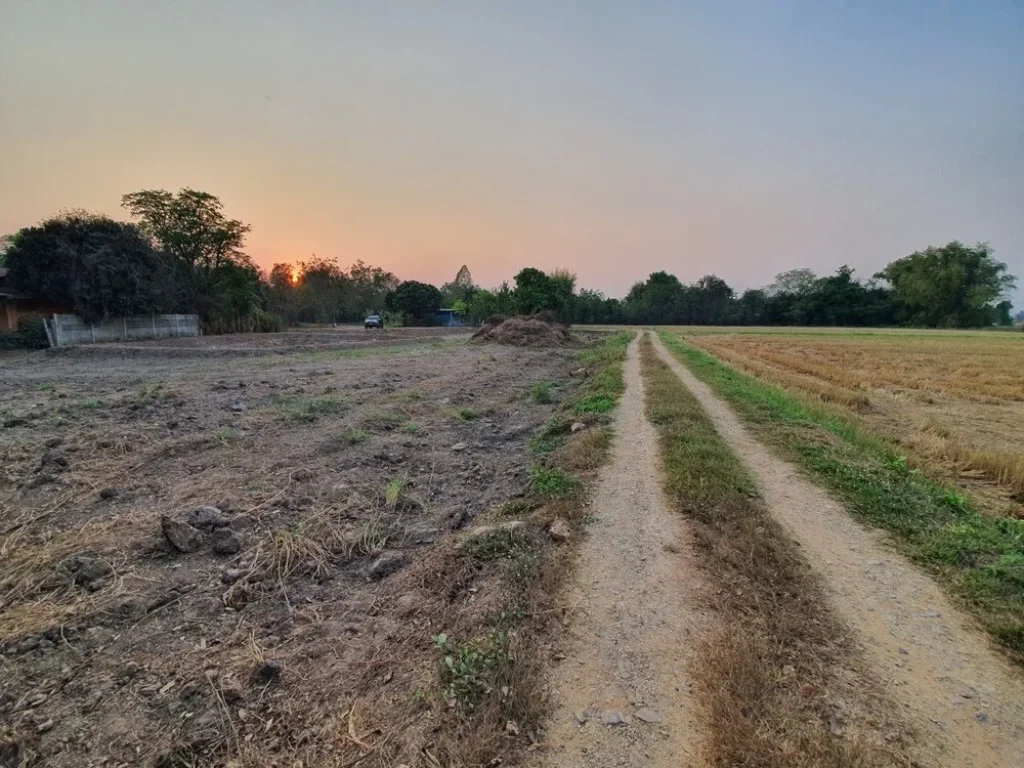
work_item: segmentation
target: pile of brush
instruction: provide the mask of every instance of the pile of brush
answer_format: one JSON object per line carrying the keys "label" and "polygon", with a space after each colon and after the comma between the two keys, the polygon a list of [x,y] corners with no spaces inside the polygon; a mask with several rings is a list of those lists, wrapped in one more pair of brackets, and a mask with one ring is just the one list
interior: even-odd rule
{"label": "pile of brush", "polygon": [[575,343],[568,324],[559,323],[552,312],[542,312],[533,315],[508,317],[500,315],[490,316],[473,335],[472,340],[478,343],[495,343],[508,346],[529,347],[560,347]]}

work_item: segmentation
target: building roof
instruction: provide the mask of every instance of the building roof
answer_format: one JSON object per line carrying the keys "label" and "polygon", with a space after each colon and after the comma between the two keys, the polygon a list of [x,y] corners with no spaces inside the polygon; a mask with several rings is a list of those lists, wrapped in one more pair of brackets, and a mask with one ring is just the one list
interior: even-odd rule
{"label": "building roof", "polygon": [[8,285],[6,280],[9,270],[6,268],[0,267],[0,297],[14,299],[27,299],[31,297],[16,291]]}

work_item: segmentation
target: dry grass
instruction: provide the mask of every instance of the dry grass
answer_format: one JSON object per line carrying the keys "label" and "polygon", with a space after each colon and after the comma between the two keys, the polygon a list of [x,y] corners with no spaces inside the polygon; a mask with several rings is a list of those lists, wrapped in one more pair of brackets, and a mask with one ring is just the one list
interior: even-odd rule
{"label": "dry grass", "polygon": [[[123,592],[123,584],[117,569],[125,560],[124,551],[140,545],[138,531],[125,535],[126,521],[118,525],[106,521],[88,524],[76,531],[56,532],[49,530],[32,536],[27,528],[20,528],[3,539],[0,545],[0,628],[0,642],[37,633],[46,628],[61,624],[111,602]],[[77,555],[91,555],[103,560],[113,569],[111,583],[99,594],[93,594],[76,586],[73,582],[61,576],[61,564]],[[113,533],[119,528],[119,536]]]}
{"label": "dry grass", "polygon": [[[1016,333],[958,334],[947,333],[807,334],[795,331],[791,333],[683,333],[689,343],[756,377],[856,411],[867,423],[904,444],[919,461],[953,475],[971,485],[983,480],[1002,488],[1002,505],[1012,496],[1019,502],[1024,494],[1024,448],[1019,440],[1024,431],[1024,346]],[[1023,511],[1012,504],[1010,515]]]}
{"label": "dry grass", "polygon": [[800,556],[796,546],[771,517],[748,475],[718,435],[702,408],[672,372],[657,359],[648,339],[641,348],[649,417],[656,426],[662,443],[668,495],[690,522],[699,567],[705,570],[714,589],[700,596],[713,619],[709,632],[700,640],[692,670],[707,762],[716,766],[757,766],[761,768],[859,768],[914,765],[907,748],[908,738],[891,702],[886,701],[879,683],[872,678],[846,630],[831,613],[821,584]]}

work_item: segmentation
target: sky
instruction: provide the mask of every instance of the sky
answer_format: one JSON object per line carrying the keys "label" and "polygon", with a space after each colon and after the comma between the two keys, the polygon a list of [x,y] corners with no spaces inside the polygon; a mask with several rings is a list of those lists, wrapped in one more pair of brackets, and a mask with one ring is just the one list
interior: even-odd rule
{"label": "sky", "polygon": [[229,215],[253,226],[245,248],[262,267],[318,256],[378,264],[405,278],[445,283],[466,263],[478,284],[492,287],[525,266],[572,269],[581,285],[618,297],[653,270],[668,270],[687,283],[714,272],[738,290],[767,284],[782,270],[804,266],[824,275],[847,263],[866,278],[892,260],[934,243],[987,241],[1020,279],[1013,303],[1024,307],[1024,3],[1017,0],[779,0],[640,0],[284,1],[226,0],[0,0],[0,234],[33,224],[63,208],[84,208],[126,219],[120,195],[141,189],[191,187],[219,195]]}

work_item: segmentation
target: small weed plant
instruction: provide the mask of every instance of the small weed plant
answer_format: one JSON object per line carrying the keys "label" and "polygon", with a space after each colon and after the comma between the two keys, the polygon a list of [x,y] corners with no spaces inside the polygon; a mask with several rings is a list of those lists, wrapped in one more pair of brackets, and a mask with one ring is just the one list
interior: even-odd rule
{"label": "small weed plant", "polygon": [[552,468],[537,465],[531,469],[531,482],[533,491],[539,496],[550,498],[565,498],[577,494],[582,488],[582,484],[579,478],[558,467]]}
{"label": "small weed plant", "polygon": [[472,714],[486,697],[495,694],[504,699],[509,696],[509,688],[498,683],[504,669],[512,660],[507,634],[502,631],[495,631],[475,641],[464,644],[455,643],[445,632],[432,637],[434,646],[440,656],[440,674],[443,697],[463,714]]}
{"label": "small weed plant", "polygon": [[534,402],[538,404],[550,404],[554,402],[553,391],[553,385],[549,382],[535,382],[532,386],[531,391],[531,395]]}

